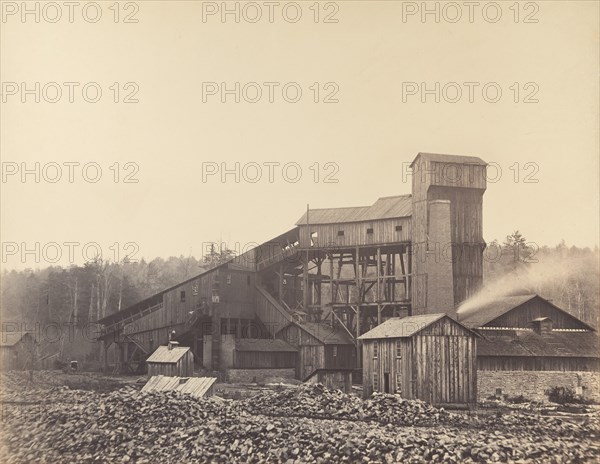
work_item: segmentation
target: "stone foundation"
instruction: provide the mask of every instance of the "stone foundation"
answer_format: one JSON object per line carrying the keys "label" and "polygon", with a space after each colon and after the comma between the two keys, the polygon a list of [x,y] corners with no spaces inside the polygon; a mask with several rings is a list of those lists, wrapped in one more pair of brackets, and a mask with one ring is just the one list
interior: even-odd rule
{"label": "stone foundation", "polygon": [[295,371],[294,367],[289,369],[229,369],[227,372],[227,376],[230,383],[263,383],[278,382],[288,380],[293,380],[295,377]]}
{"label": "stone foundation", "polygon": [[522,395],[529,400],[538,401],[548,401],[547,397],[544,392],[552,387],[559,386],[571,388],[576,392],[582,394],[584,398],[600,402],[600,372],[526,371],[490,371],[478,370],[478,402],[496,393],[496,389],[501,389],[503,394],[512,397]]}

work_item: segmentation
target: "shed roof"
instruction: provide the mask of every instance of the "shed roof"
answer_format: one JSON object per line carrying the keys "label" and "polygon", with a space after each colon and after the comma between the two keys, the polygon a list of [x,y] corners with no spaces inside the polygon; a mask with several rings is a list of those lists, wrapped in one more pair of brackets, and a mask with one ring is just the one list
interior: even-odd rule
{"label": "shed roof", "polygon": [[153,392],[176,391],[181,393],[188,394],[196,398],[200,398],[206,395],[211,386],[215,383],[217,379],[212,377],[172,377],[159,375],[157,376],[152,376],[144,386],[141,391],[144,392]]}
{"label": "shed roof", "polygon": [[27,331],[20,332],[0,332],[0,347],[11,347],[16,345],[20,341],[21,341],[24,336],[28,335],[33,337],[32,333]]}
{"label": "shed roof", "polygon": [[411,316],[402,318],[398,317],[391,318],[367,332],[359,337],[359,340],[365,340],[389,338],[402,338],[411,337],[425,328],[445,317],[451,320],[457,324],[462,325],[443,313],[433,314]]}
{"label": "shed roof", "polygon": [[[371,206],[316,209],[310,209],[308,213],[308,220],[309,224],[326,224],[356,222],[395,218],[412,216],[412,197],[409,193],[408,195],[381,197]],[[302,217],[297,221],[296,225],[303,225],[307,224],[307,213],[304,213]]]}
{"label": "shed roof", "polygon": [[594,332],[568,332],[556,331],[541,335],[531,330],[523,331],[511,331],[507,334],[496,334],[492,335],[484,333],[478,343],[478,356],[560,357],[575,357],[600,358],[598,335]]}
{"label": "shed roof", "polygon": [[283,330],[290,326],[295,326],[303,330],[322,343],[326,345],[341,345],[354,344],[350,336],[343,330],[339,328],[333,328],[329,325],[324,323],[310,322],[292,322],[281,329]]}
{"label": "shed roof", "polygon": [[152,354],[147,360],[148,363],[175,363],[179,361],[190,349],[189,347],[174,347],[169,350],[168,346],[159,346]]}
{"label": "shed roof", "polygon": [[417,155],[411,164],[411,166],[420,158],[430,161],[445,163],[464,164],[487,165],[487,163],[478,157],[462,155],[437,154],[433,153],[418,153]]}
{"label": "shed roof", "polygon": [[252,352],[295,352],[298,350],[286,342],[279,339],[238,339],[235,343],[235,348],[237,351]]}

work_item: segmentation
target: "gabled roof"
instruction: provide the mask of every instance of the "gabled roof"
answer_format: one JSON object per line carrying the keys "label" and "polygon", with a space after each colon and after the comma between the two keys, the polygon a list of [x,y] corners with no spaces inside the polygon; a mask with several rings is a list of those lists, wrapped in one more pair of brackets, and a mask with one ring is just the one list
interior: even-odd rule
{"label": "gabled roof", "polygon": [[9,347],[14,346],[20,341],[21,341],[24,336],[28,335],[33,337],[33,333],[25,331],[23,332],[0,332],[0,347]]}
{"label": "gabled roof", "polygon": [[478,356],[508,356],[531,357],[576,357],[599,358],[599,339],[596,332],[570,332],[554,331],[550,333],[541,335],[533,331],[514,331],[508,334],[500,334],[488,335],[484,330],[478,343]]}
{"label": "gabled roof", "polygon": [[471,310],[465,315],[459,317],[460,322],[466,326],[472,328],[484,326],[499,317],[525,303],[535,298],[540,299],[557,310],[565,314],[578,321],[584,327],[590,330],[595,330],[594,328],[575,317],[556,305],[536,294],[524,294],[526,295],[508,296],[502,297],[483,302]]}
{"label": "gabled roof", "polygon": [[297,352],[297,349],[281,339],[238,339],[235,343],[235,348],[237,351],[252,352]]}
{"label": "gabled roof", "polygon": [[215,383],[217,379],[212,377],[172,377],[159,375],[157,376],[152,376],[144,386],[141,391],[144,392],[153,392],[176,391],[184,394],[188,394],[196,398],[200,398],[206,395],[211,386]]}
{"label": "gabled roof", "polygon": [[322,343],[326,345],[336,345],[353,344],[351,337],[343,330],[339,328],[333,328],[329,325],[324,323],[308,322],[292,322],[281,329],[281,331],[292,325],[297,327],[303,330]]}
{"label": "gabled roof", "polygon": [[460,155],[437,154],[433,153],[418,153],[417,155],[411,164],[411,166],[420,158],[426,160],[435,162],[461,164],[482,165],[486,165],[488,164],[479,157]]}
{"label": "gabled roof", "polygon": [[[316,209],[310,209],[308,212],[308,220],[309,224],[327,224],[368,221],[394,218],[407,217],[412,215],[412,195],[403,195],[384,197],[379,198],[373,205],[369,206]],[[307,213],[304,213],[302,217],[295,223],[298,225],[303,225],[307,224]]]}
{"label": "gabled roof", "polygon": [[432,314],[412,316],[401,318],[397,317],[391,318],[367,332],[358,338],[360,340],[365,340],[389,338],[402,338],[411,337],[425,328],[445,317],[462,326],[462,325],[443,313]]}
{"label": "gabled roof", "polygon": [[146,361],[150,363],[175,363],[179,361],[190,349],[189,347],[174,347],[169,350],[168,346],[159,346]]}
{"label": "gabled roof", "polygon": [[511,310],[529,301],[538,295],[533,294],[525,294],[527,295],[509,296],[503,297],[484,302],[471,310],[464,316],[460,316],[459,319],[463,324],[469,327],[479,327],[484,325]]}

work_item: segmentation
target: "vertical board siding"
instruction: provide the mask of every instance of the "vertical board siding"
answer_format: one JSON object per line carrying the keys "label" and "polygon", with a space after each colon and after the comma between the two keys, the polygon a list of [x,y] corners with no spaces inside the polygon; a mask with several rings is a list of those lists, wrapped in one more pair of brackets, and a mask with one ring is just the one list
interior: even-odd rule
{"label": "vertical board siding", "polygon": [[[418,398],[433,404],[461,404],[474,403],[476,399],[476,335],[446,317],[410,337],[404,338],[390,338],[363,341],[363,388],[366,396],[372,395],[374,374],[378,376],[379,382],[377,390],[383,392],[386,372],[390,377],[390,393],[399,393],[404,397],[410,399]],[[373,344],[378,342],[378,358],[373,358]],[[401,358],[397,357],[396,340],[400,340]]]}

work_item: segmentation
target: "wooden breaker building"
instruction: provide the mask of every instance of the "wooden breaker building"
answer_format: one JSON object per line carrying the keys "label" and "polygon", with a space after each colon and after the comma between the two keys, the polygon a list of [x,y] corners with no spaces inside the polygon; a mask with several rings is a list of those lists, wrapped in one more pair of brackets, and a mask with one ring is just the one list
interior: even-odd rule
{"label": "wooden breaker building", "polygon": [[[176,331],[175,339],[192,350],[197,364],[207,370],[260,369],[255,360],[263,358],[268,367],[267,355],[242,355],[237,341],[243,339],[282,339],[296,348],[295,365],[296,376],[301,379],[310,377],[309,371],[344,369],[362,366],[359,336],[391,317],[430,314],[444,312],[455,318],[455,306],[480,288],[483,273],[482,198],[486,187],[485,162],[475,157],[419,153],[412,164],[412,194],[380,198],[370,206],[308,210],[298,221],[295,227],[224,264],[178,284],[99,321],[104,326],[99,340],[103,342],[105,355],[116,348],[114,372],[143,369],[145,359],[161,344],[166,344],[171,331]],[[321,324],[321,332],[328,330],[336,333],[336,343],[312,340],[310,324]],[[289,328],[293,323],[306,334],[302,344]]]}

